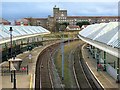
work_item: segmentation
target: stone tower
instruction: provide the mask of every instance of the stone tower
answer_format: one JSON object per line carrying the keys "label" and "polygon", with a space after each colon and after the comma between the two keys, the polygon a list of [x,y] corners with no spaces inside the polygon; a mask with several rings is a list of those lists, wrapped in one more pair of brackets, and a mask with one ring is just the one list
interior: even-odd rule
{"label": "stone tower", "polygon": [[53,8],[53,17],[56,19],[58,16],[59,12],[59,8],[56,7],[56,4]]}

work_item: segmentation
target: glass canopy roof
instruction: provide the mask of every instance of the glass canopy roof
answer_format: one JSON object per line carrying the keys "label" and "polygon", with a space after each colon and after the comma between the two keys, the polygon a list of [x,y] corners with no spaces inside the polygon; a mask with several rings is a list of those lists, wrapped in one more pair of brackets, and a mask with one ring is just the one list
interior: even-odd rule
{"label": "glass canopy roof", "polygon": [[9,30],[11,26],[13,30],[12,33],[13,37],[20,36],[31,35],[36,34],[49,33],[49,31],[44,28],[40,26],[16,26],[4,25],[0,25],[0,40],[5,39],[10,37],[10,31]]}
{"label": "glass canopy roof", "polygon": [[79,32],[79,36],[80,34],[82,36],[93,40],[96,41],[106,44],[110,46],[120,48],[120,24],[117,22],[109,22],[111,23],[107,23],[95,24],[87,26],[86,28]]}

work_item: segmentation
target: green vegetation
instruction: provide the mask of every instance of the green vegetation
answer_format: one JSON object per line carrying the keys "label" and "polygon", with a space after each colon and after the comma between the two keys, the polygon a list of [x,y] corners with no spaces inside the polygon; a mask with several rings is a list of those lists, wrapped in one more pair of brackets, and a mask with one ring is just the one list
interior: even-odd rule
{"label": "green vegetation", "polygon": [[56,32],[63,31],[65,31],[66,28],[69,24],[69,22],[65,22],[59,23],[57,21],[55,27],[56,25]]}
{"label": "green vegetation", "polygon": [[86,21],[81,21],[83,22],[78,22],[75,24],[80,26],[81,29],[82,25],[90,25],[90,22]]}
{"label": "green vegetation", "polygon": [[69,22],[64,22],[59,25],[65,25],[67,27],[69,24]]}
{"label": "green vegetation", "polygon": [[78,32],[57,32],[55,33],[47,34],[41,37],[46,38],[61,38],[64,33],[64,38],[73,38],[77,36]]}
{"label": "green vegetation", "polygon": [[[75,46],[77,46],[79,43],[79,41],[74,41],[76,42],[71,42],[69,46],[67,43],[64,47],[64,81],[63,79],[62,83],[65,84],[65,88],[72,88],[73,84],[75,85],[75,82],[73,80],[74,76],[73,78],[70,71],[71,71],[71,70],[69,66],[70,62],[69,63],[69,58],[70,60],[72,59],[68,57],[70,56],[69,55],[72,50],[74,50]],[[61,57],[62,59],[61,54],[61,50],[59,49],[57,53],[55,55],[55,64],[59,74],[59,75],[61,79],[62,71],[62,61]]]}

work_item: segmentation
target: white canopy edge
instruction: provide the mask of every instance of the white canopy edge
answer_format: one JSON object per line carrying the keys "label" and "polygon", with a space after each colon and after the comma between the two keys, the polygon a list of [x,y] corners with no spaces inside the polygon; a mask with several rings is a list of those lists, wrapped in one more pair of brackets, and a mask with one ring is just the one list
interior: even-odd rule
{"label": "white canopy edge", "polygon": [[[17,37],[13,37],[13,39],[11,40],[15,41],[21,39],[33,37],[41,35],[50,34],[50,32],[44,32],[46,33],[35,34],[24,36]],[[10,42],[10,39],[6,39],[8,40],[1,40],[0,43],[1,44],[5,43]]]}
{"label": "white canopy edge", "polygon": [[118,48],[115,48],[107,45],[103,43],[98,42],[87,38],[81,37],[83,36],[78,35],[79,38],[85,42],[95,47],[108,53],[116,57],[119,57],[120,59],[120,53],[118,52],[120,52]]}

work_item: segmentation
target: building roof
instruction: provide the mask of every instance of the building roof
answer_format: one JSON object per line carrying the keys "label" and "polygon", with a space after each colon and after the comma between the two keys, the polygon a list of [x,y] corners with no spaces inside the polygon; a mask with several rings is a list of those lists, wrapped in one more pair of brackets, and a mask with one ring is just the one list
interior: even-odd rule
{"label": "building roof", "polygon": [[15,21],[16,24],[25,23],[23,24],[28,24],[29,22],[29,20],[22,18],[24,19],[19,19]]}
{"label": "building roof", "polygon": [[28,22],[28,20],[23,18],[24,19],[19,19],[15,21],[17,22]]}
{"label": "building roof", "polygon": [[62,10],[61,8],[60,12],[63,11],[61,12],[66,12],[68,10]]}
{"label": "building roof", "polygon": [[23,18],[29,20],[31,19],[38,20],[47,20],[49,18]]}
{"label": "building roof", "polygon": [[68,30],[80,30],[80,27],[76,25],[69,25],[65,28]]}
{"label": "building roof", "polygon": [[118,33],[120,33],[120,24],[117,23],[119,22],[109,22],[111,23],[107,23],[95,24],[87,26],[86,28],[79,32],[79,35],[84,36],[82,37],[88,38],[92,40],[100,42],[110,46],[120,48],[120,36],[119,38]]}
{"label": "building roof", "polygon": [[77,25],[69,25],[66,27],[73,28],[81,28]]}
{"label": "building roof", "polygon": [[13,30],[12,33],[13,37],[19,37],[31,35],[38,34],[46,33],[50,33],[48,30],[40,26],[16,26],[4,25],[0,25],[0,41],[4,39],[5,39],[9,38],[10,34],[9,36],[10,33],[9,30],[11,26]]}
{"label": "building roof", "polygon": [[81,29],[82,28],[83,29],[87,27],[89,25],[82,25]]}
{"label": "building roof", "polygon": [[3,18],[0,18],[0,23],[11,23],[9,21]]}
{"label": "building roof", "polygon": [[120,18],[120,16],[67,16],[67,18]]}
{"label": "building roof", "polygon": [[81,31],[80,31],[78,36],[79,38],[87,43],[88,43],[93,46],[100,49],[101,50],[102,50],[116,57],[119,57],[120,58],[119,52],[118,51],[120,48],[120,39],[119,35],[120,31],[120,26],[119,22],[109,22],[111,23],[107,23],[95,24],[87,26],[86,28]]}

